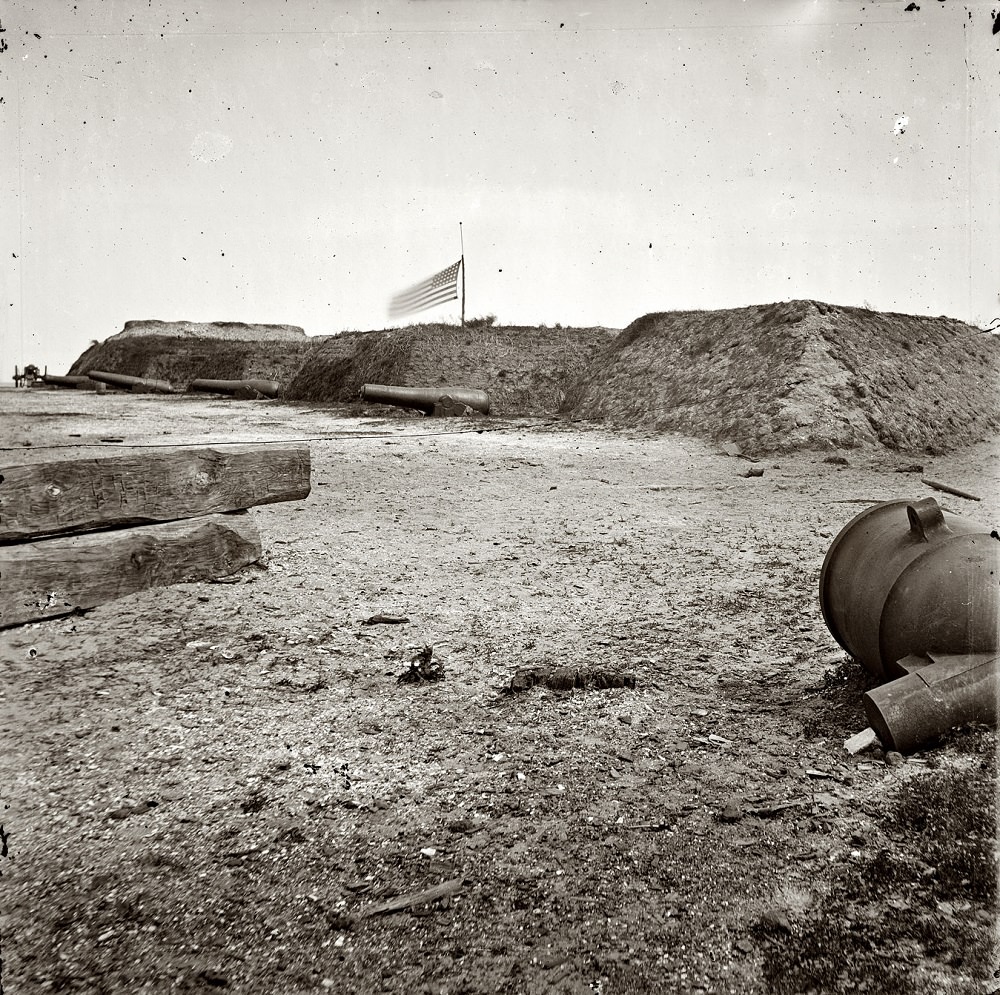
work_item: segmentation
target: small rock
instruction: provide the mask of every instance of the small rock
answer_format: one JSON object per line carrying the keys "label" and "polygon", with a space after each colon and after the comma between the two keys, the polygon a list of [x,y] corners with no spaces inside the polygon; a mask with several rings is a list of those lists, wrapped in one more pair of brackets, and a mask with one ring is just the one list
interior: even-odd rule
{"label": "small rock", "polygon": [[764,469],[761,467],[750,467],[742,476],[746,478],[760,478],[764,476]]}
{"label": "small rock", "polygon": [[775,931],[792,932],[791,925],[785,912],[777,908],[764,911],[761,915],[760,920],[761,925],[768,930]]}
{"label": "small rock", "polygon": [[824,458],[823,462],[828,464],[848,466],[848,461],[845,457],[838,455],[832,455]]}
{"label": "small rock", "polygon": [[742,816],[741,802],[738,796],[734,795],[728,799],[723,808],[720,817],[723,822],[731,823],[739,821]]}
{"label": "small rock", "polygon": [[618,715],[618,721],[624,724],[629,725],[633,724],[633,719],[632,715],[628,714]]}
{"label": "small rock", "polygon": [[877,735],[874,730],[869,727],[849,738],[844,743],[844,747],[849,754],[854,755],[870,749],[878,744],[878,740]]}
{"label": "small rock", "polygon": [[885,755],[885,762],[887,766],[894,768],[902,766],[905,762],[905,759],[902,754],[896,751],[888,751]]}

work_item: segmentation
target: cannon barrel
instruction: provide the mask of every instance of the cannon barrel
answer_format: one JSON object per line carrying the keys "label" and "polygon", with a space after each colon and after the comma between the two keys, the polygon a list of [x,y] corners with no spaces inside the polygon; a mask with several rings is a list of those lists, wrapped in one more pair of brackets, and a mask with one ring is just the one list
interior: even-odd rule
{"label": "cannon barrel", "polygon": [[230,380],[196,379],[188,384],[188,391],[194,391],[218,393],[233,395],[239,398],[253,398],[259,396],[271,398],[277,398],[281,390],[281,384],[275,381],[261,380]]}
{"label": "cannon barrel", "polygon": [[433,413],[436,406],[449,403],[463,405],[485,414],[489,414],[490,400],[488,393],[482,390],[459,387],[420,388],[377,384],[363,384],[360,393],[361,399],[366,401],[393,405],[422,411],[428,414]]}
{"label": "cannon barrel", "polygon": [[88,386],[93,382],[88,376],[64,376],[44,374],[40,379],[47,385],[64,388],[79,388],[81,385]]}
{"label": "cannon barrel", "polygon": [[137,393],[141,392],[162,393],[168,394],[175,393],[172,386],[168,381],[142,378],[103,371],[88,371],[88,377],[92,380],[125,390],[130,390]]}

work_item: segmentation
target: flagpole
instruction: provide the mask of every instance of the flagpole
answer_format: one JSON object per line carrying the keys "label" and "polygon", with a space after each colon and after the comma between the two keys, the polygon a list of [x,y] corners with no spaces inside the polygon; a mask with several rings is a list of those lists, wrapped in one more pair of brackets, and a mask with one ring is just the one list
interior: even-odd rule
{"label": "flagpole", "polygon": [[460,265],[462,273],[461,319],[461,326],[464,330],[465,324],[465,302],[466,280],[466,272],[464,262],[464,238],[462,230],[462,221],[459,222],[461,250]]}

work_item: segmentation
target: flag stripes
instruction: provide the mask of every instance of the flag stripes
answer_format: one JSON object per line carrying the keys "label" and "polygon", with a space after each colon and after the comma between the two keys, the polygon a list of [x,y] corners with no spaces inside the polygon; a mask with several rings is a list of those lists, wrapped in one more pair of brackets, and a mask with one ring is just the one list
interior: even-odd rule
{"label": "flag stripes", "polygon": [[457,284],[459,270],[462,264],[462,259],[452,265],[391,298],[389,312],[392,317],[408,314],[424,310],[446,301],[457,299],[458,295]]}

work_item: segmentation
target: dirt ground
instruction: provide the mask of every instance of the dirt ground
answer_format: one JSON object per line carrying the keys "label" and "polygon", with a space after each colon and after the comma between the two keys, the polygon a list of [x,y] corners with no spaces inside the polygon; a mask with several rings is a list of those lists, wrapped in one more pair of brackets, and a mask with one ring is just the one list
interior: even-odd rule
{"label": "dirt ground", "polygon": [[[876,750],[850,757],[842,742],[866,725],[860,699],[867,681],[826,631],[816,595],[821,562],[835,534],[871,501],[931,495],[917,474],[895,472],[916,458],[875,450],[846,452],[846,466],[809,452],[761,462],[762,478],[744,477],[751,464],[686,436],[617,433],[570,421],[345,417],[344,411],[264,402],[26,390],[0,394],[0,465],[105,454],[115,449],[45,449],[119,437],[127,445],[311,438],[313,491],[307,500],[252,509],[265,543],[264,562],[223,581],[149,590],[78,615],[1,632],[0,790],[6,858],[1,860],[3,992],[18,995],[46,992],[465,993],[987,993],[997,991],[996,734],[983,728],[957,730],[904,761]],[[936,494],[945,507],[996,528],[1000,511],[1000,469],[994,448],[981,446],[948,456],[920,457],[926,475],[982,496],[982,503]],[[597,666],[635,675],[635,688],[501,693],[519,666]],[[412,656],[427,645],[445,669],[442,681],[400,684]],[[365,624],[381,613],[407,622]]]}

